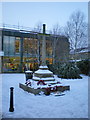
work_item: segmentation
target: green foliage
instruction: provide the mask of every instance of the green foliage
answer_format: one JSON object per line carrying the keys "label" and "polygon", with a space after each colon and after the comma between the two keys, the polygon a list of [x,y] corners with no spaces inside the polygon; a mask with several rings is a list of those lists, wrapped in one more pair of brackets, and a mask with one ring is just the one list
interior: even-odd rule
{"label": "green foliage", "polygon": [[77,65],[83,75],[84,74],[89,75],[90,73],[90,60],[86,59],[88,60],[84,60],[77,62]]}
{"label": "green foliage", "polygon": [[53,72],[54,74],[58,74],[58,70],[60,69],[61,65],[60,61],[59,63],[52,64],[48,64],[48,66],[49,70]]}
{"label": "green foliage", "polygon": [[80,71],[78,67],[73,63],[66,63],[62,64],[62,65],[58,72],[60,77],[62,78],[73,79],[82,78],[80,75]]}
{"label": "green foliage", "polygon": [[80,71],[78,67],[73,63],[59,63],[52,65],[48,65],[49,68],[53,73],[58,75],[58,77],[69,79],[74,79],[81,78],[80,73]]}

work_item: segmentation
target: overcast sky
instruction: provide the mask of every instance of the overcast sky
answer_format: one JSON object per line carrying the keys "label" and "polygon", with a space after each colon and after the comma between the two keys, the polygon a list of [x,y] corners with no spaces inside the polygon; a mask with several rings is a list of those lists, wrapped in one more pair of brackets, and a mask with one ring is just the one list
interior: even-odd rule
{"label": "overcast sky", "polygon": [[18,25],[19,23],[19,25],[33,28],[35,27],[37,23],[41,22],[46,24],[48,30],[52,28],[53,26],[54,25],[58,23],[59,25],[64,27],[70,16],[74,11],[78,11],[78,10],[82,11],[85,14],[86,18],[86,22],[88,19],[88,2],[3,2],[2,5],[2,22],[8,24],[14,25]]}

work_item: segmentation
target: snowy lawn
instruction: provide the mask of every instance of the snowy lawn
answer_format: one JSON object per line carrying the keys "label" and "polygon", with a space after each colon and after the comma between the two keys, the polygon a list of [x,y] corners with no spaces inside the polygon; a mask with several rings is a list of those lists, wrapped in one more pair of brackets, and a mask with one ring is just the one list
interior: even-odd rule
{"label": "snowy lawn", "polygon": [[[36,96],[30,93],[26,92],[20,88],[19,87],[19,83],[25,83],[25,75],[23,74],[2,74],[2,117],[5,118],[88,118],[88,76],[86,76],[82,75],[83,79],[77,79],[71,80],[61,79],[56,77],[56,79],[59,79],[63,84],[70,85],[70,91],[66,91],[64,96],[58,96],[52,95],[48,96],[42,95],[36,95]],[[14,87],[14,112],[9,112],[9,103],[10,91],[10,87]]]}

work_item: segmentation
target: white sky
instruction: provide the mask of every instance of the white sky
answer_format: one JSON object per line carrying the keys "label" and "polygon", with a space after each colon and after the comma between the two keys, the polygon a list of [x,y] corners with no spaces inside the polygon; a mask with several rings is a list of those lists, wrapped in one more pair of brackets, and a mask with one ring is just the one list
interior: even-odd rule
{"label": "white sky", "polygon": [[[43,2],[19,2],[15,1],[17,2],[2,2],[2,18],[0,23],[4,23],[13,25],[17,25],[19,24],[21,26],[29,27],[34,28],[38,22],[41,22],[46,24],[47,28],[47,29],[51,29],[53,26],[54,25],[58,23],[59,25],[64,27],[66,23],[69,19],[70,15],[75,11],[77,11],[79,10],[84,13],[84,14],[86,18],[86,22],[88,19],[88,2],[76,2],[78,1],[74,2]],[[1,8],[1,4],[0,6]]]}

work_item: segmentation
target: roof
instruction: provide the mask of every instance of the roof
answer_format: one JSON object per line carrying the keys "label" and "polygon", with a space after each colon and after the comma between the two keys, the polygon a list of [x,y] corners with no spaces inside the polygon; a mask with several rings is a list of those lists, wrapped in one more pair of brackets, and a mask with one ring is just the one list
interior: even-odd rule
{"label": "roof", "polygon": [[85,53],[90,52],[90,46],[87,47],[79,48],[75,50],[71,50],[70,53],[70,54],[74,54],[74,52],[79,53]]}
{"label": "roof", "polygon": [[[38,34],[42,36],[43,34],[44,33],[34,32],[36,31],[22,30],[10,29],[4,28],[0,28],[0,31],[2,31],[2,34],[12,36],[21,37],[19,36],[30,37],[32,34],[32,36],[35,35],[37,39],[38,35]],[[46,40],[48,37],[52,38],[50,37],[55,38],[56,37],[60,39],[64,39],[64,40],[68,41],[68,38],[67,37],[63,35],[59,35],[49,34],[46,33]]]}

